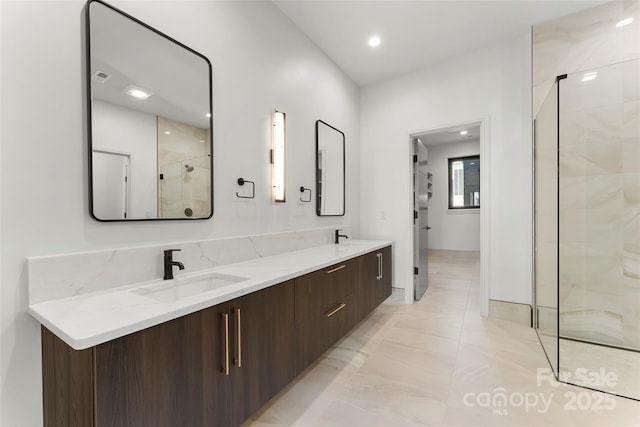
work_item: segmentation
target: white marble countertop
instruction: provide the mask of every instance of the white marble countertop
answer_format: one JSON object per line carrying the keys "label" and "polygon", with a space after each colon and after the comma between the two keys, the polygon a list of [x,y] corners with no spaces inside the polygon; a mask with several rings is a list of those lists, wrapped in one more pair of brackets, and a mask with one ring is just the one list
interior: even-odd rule
{"label": "white marble countertop", "polygon": [[204,309],[326,267],[390,245],[389,241],[352,240],[338,244],[327,244],[297,251],[288,252],[185,274],[174,271],[176,280],[192,281],[213,273],[241,277],[247,279],[221,288],[167,302],[161,302],[133,292],[142,287],[151,287],[169,282],[161,280],[135,284],[109,290],[33,304],[28,307],[28,312],[52,332],[74,349],[82,350],[173,319]]}

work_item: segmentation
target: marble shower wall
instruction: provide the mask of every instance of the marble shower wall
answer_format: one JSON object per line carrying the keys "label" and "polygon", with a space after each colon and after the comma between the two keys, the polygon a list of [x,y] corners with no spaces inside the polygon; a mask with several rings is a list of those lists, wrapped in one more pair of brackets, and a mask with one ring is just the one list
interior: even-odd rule
{"label": "marble shower wall", "polygon": [[[612,2],[533,27],[532,32],[532,50],[533,54],[532,69],[533,91],[532,112],[535,117],[557,76],[595,68],[634,59],[640,58],[640,0],[627,0]],[[616,27],[617,22],[629,17],[635,18],[633,24],[622,27]]]}
{"label": "marble shower wall", "polygon": [[[183,218],[191,216],[195,218],[207,217],[211,212],[211,182],[209,129],[203,129],[158,115],[157,120],[157,137],[158,145],[157,168],[163,179],[158,179],[158,218]],[[190,214],[186,213],[187,208],[191,210]]]}
{"label": "marble shower wall", "polygon": [[[175,255],[175,259],[184,263],[186,273],[271,255],[313,247],[333,242],[335,227],[208,240],[129,248],[40,257],[32,257],[27,259],[29,289],[29,304],[106,290],[135,283],[161,279],[163,274],[163,250],[171,248],[182,249]],[[342,233],[352,237],[350,227],[341,227]]]}
{"label": "marble shower wall", "polygon": [[640,304],[640,262],[640,200],[637,196],[640,188],[640,59],[572,74],[560,82],[560,219],[560,296],[561,328],[563,335],[626,347],[640,348]]}
{"label": "marble shower wall", "polygon": [[[557,75],[568,74],[568,78],[560,82],[560,260],[560,287],[561,335],[640,349],[640,217],[640,61],[634,61],[640,57],[640,1],[614,1],[580,13],[559,19],[533,28],[533,115],[538,113]],[[555,150],[556,139],[536,139],[536,170],[553,173],[557,166],[551,157],[537,154]],[[537,254],[555,253],[557,241],[553,227],[536,227]],[[536,193],[554,199],[557,194],[556,183],[536,178]],[[539,203],[536,208],[536,223],[549,225],[556,221],[556,210],[543,209]],[[536,270],[552,271],[557,267],[555,260],[538,256]],[[634,17],[633,24],[616,28],[616,23],[628,17]],[[591,71],[597,71],[597,78],[582,82],[583,75]],[[536,286],[541,287],[540,278],[536,278]]]}

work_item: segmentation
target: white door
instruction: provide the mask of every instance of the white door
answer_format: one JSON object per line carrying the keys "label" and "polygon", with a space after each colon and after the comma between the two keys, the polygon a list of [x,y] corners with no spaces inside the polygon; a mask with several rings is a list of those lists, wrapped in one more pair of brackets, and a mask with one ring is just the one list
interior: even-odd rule
{"label": "white door", "polygon": [[92,155],[93,183],[93,212],[95,217],[99,219],[108,220],[124,219],[127,218],[128,189],[128,182],[129,156],[124,154],[102,151],[93,151]]}
{"label": "white door", "polygon": [[414,164],[414,299],[419,301],[428,288],[428,202],[430,197],[431,185],[430,173],[427,171],[428,159],[428,154],[427,149],[418,138],[414,138],[413,142]]}

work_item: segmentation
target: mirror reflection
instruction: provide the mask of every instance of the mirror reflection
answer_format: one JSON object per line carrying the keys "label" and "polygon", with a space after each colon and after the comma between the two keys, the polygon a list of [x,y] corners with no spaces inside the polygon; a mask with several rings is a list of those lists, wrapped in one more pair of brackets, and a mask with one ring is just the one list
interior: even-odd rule
{"label": "mirror reflection", "polygon": [[340,216],[345,214],[345,138],[344,133],[330,125],[318,119],[316,123],[316,210],[317,216]]}
{"label": "mirror reflection", "polygon": [[97,0],[88,3],[88,78],[89,137],[91,153],[90,193],[91,213],[94,218],[106,221],[160,219],[203,219],[212,216],[212,172],[211,65],[205,57],[121,11]]}

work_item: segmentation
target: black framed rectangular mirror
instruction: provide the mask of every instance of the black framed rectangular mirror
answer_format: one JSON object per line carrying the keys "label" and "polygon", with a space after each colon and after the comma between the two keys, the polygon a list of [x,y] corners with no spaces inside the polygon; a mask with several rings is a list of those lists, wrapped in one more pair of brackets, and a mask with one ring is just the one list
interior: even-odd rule
{"label": "black framed rectangular mirror", "polygon": [[345,134],[322,120],[316,120],[316,212],[318,216],[343,216],[345,212]]}
{"label": "black framed rectangular mirror", "polygon": [[213,215],[212,68],[208,58],[122,11],[99,0],[90,0],[86,6],[87,69],[87,114],[89,150],[89,200],[91,216],[100,221],[201,219],[209,218]]}

